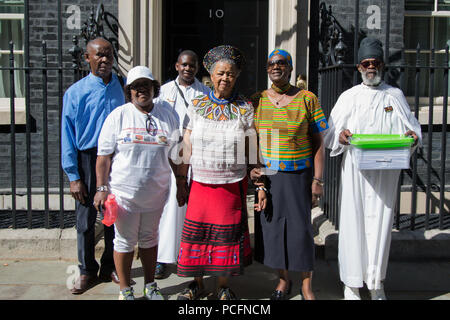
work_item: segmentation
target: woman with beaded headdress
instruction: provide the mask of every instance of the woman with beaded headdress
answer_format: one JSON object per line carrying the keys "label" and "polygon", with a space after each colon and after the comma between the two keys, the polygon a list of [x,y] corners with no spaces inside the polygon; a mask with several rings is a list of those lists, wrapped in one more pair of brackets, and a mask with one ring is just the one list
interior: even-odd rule
{"label": "woman with beaded headdress", "polygon": [[[255,134],[253,122],[253,107],[246,98],[238,94],[234,87],[237,79],[245,63],[245,59],[241,51],[233,46],[223,45],[212,49],[205,55],[203,63],[212,78],[213,90],[207,95],[201,95],[192,100],[187,112],[189,119],[184,137],[183,159],[184,163],[178,173],[177,178],[178,193],[176,198],[181,206],[187,201],[187,187],[186,178],[187,168],[190,162],[192,173],[192,181],[178,259],[177,274],[183,277],[194,277],[194,281],[178,296],[178,300],[192,300],[200,298],[204,292],[203,276],[208,275],[218,276],[218,300],[231,300],[237,298],[228,286],[228,277],[242,274],[243,267],[251,263],[251,249],[249,239],[246,204],[247,178],[246,152],[248,145],[248,137]],[[257,208],[265,208],[265,199],[263,194]]]}
{"label": "woman with beaded headdress", "polygon": [[[291,55],[286,50],[276,49],[268,56],[267,71],[272,84],[271,88],[252,96],[252,101],[255,108],[255,128],[258,133],[259,147],[264,168],[256,168],[251,171],[250,175],[255,184],[264,186],[267,191],[267,208],[260,213],[255,211],[255,260],[277,270],[279,274],[279,282],[271,296],[271,300],[282,300],[287,298],[291,288],[288,271],[301,272],[301,292],[304,299],[314,299],[311,284],[314,261],[314,245],[311,221],[311,207],[316,204],[323,191],[322,177],[324,154],[322,131],[329,127],[317,98],[313,93],[293,86],[289,82],[293,68]],[[255,198],[258,202],[259,192]]]}

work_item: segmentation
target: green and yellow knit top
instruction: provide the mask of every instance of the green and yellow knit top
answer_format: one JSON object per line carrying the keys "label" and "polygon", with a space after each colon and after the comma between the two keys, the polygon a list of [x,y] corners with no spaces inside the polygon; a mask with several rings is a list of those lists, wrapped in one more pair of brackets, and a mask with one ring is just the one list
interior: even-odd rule
{"label": "green and yellow knit top", "polygon": [[312,139],[311,134],[320,132],[328,128],[328,124],[317,97],[311,92],[302,89],[291,102],[287,106],[281,107],[275,107],[269,99],[266,90],[252,96],[252,101],[255,108],[255,126],[258,133],[260,150],[265,166],[272,170],[285,171],[296,171],[311,167],[313,163]]}

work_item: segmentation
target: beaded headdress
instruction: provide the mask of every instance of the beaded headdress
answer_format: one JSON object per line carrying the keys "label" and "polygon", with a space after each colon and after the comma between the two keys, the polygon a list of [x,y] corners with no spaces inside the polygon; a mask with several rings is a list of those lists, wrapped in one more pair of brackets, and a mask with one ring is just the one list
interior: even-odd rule
{"label": "beaded headdress", "polygon": [[210,74],[214,70],[211,70],[212,66],[217,62],[224,59],[228,59],[234,61],[238,69],[242,70],[245,64],[245,58],[242,52],[237,48],[230,45],[222,45],[214,48],[209,51],[205,56],[203,60],[203,65]]}

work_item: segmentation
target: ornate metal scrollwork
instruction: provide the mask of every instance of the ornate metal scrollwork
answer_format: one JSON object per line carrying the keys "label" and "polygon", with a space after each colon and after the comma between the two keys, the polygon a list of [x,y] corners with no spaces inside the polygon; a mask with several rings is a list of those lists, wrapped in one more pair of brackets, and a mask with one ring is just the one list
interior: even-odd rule
{"label": "ornate metal scrollwork", "polygon": [[82,48],[78,46],[79,41],[77,36],[73,36],[72,40],[73,44],[72,48],[68,50],[70,51],[69,52],[72,56],[72,67],[75,69],[82,69],[82,56],[83,52]]}
{"label": "ornate metal scrollwork", "polygon": [[344,64],[345,57],[347,50],[347,46],[344,41],[344,35],[346,32],[333,15],[332,12],[331,5],[327,10],[326,5],[323,1],[320,5],[320,19],[321,19],[319,36],[320,34],[319,44],[320,62],[322,67],[330,66],[340,64]]}
{"label": "ornate metal scrollwork", "polygon": [[[74,69],[83,69],[82,56],[83,49],[78,46],[78,38],[80,37],[84,39],[86,45],[89,41],[98,37],[103,37],[112,43],[114,52],[113,52],[116,62],[118,58],[119,43],[118,40],[118,19],[112,14],[106,11],[103,4],[99,3],[94,13],[94,5],[92,8],[88,20],[84,22],[79,35],[78,36],[74,36],[72,41],[74,45],[69,51],[73,58],[72,60]],[[108,29],[113,34],[109,38],[105,33],[105,29],[104,25],[106,25]],[[118,68],[114,65],[114,70],[118,73]]]}

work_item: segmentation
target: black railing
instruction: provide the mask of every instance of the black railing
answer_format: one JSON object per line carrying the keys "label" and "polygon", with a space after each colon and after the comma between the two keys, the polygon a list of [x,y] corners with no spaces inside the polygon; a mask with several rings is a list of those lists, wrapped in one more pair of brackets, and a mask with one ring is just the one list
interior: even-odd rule
{"label": "black railing", "polygon": [[[392,64],[393,58],[389,56],[390,32],[390,15],[391,1],[387,0],[385,47],[385,60],[388,64],[385,69],[385,81],[400,88],[410,96],[410,104],[415,116],[419,118],[421,95],[421,88],[428,87],[428,117],[427,124],[422,124],[423,146],[412,155],[410,169],[401,171],[397,193],[397,206],[395,210],[394,228],[398,229],[450,229],[449,201],[446,197],[446,192],[450,192],[450,168],[446,167],[447,153],[447,131],[449,49],[445,47],[445,58],[441,65],[435,63],[436,50],[432,48],[429,61],[420,61],[422,52],[418,44],[415,54],[415,64],[405,64],[405,50],[403,50],[398,65]],[[319,97],[326,116],[329,117],[331,110],[341,93],[359,82],[359,73],[356,68],[359,41],[367,35],[359,27],[359,1],[355,0],[355,8],[354,27],[352,32],[346,31],[333,15],[331,6],[327,8],[325,2],[320,5],[320,45],[321,50],[319,76]],[[339,202],[341,157],[330,158],[328,149],[326,155],[324,177],[327,181],[321,205],[325,214],[337,230],[339,225]],[[435,100],[437,96],[442,97],[442,120],[435,124]],[[401,207],[410,196],[410,210]],[[436,79],[441,83],[442,90],[436,90]],[[420,78],[424,73],[428,73],[428,78]],[[414,87],[414,91],[410,92],[405,89]],[[441,137],[437,142],[435,137]],[[353,47],[352,53],[348,48]]]}
{"label": "black railing", "polygon": [[[63,48],[63,38],[62,3],[58,0],[57,13],[57,35],[52,48],[47,47],[49,42],[42,41],[39,55],[33,47],[33,57],[30,58],[29,1],[24,0],[24,67],[15,67],[14,42],[9,43],[9,65],[1,65],[0,70],[4,75],[9,73],[10,125],[0,125],[0,133],[1,145],[9,143],[10,168],[5,179],[5,170],[0,181],[0,195],[7,199],[0,208],[0,229],[9,228],[66,228],[75,226],[75,210],[65,208],[65,199],[71,201],[67,179],[61,167],[61,145],[60,140],[62,107],[64,90],[70,85],[88,74],[90,70],[83,60],[83,50],[78,44],[79,37],[85,41],[84,46],[90,40],[100,36],[106,38],[113,44],[114,54],[117,58],[118,43],[117,38],[117,19],[111,14],[105,11],[103,4],[99,4],[96,9],[93,6],[89,19],[84,24],[79,36],[74,36],[72,49]],[[15,81],[17,71],[25,74],[25,125],[17,123],[15,114],[17,110]],[[72,64],[68,63],[64,56],[72,56]],[[103,23],[108,29],[104,28]]]}
{"label": "black railing", "polygon": [[[429,90],[427,124],[422,124],[423,146],[412,155],[410,169],[402,170],[397,191],[397,206],[395,210],[394,228],[399,229],[450,229],[449,201],[446,197],[446,192],[450,192],[448,181],[450,174],[446,165],[447,155],[447,127],[448,93],[449,81],[448,77],[449,67],[449,49],[448,46],[445,50],[445,62],[441,65],[435,65],[434,50],[432,50],[430,65],[424,65],[418,58],[415,65],[405,65],[403,59],[401,65],[387,65],[384,73],[389,74],[395,71],[400,74],[400,87],[405,93],[408,76],[413,77],[415,90],[414,103],[410,104],[414,115],[419,119],[420,103],[419,88],[428,85]],[[337,64],[333,66],[324,67],[319,70],[320,78],[320,93],[319,97],[327,119],[340,94],[351,86],[344,78],[356,78],[358,74],[355,65]],[[325,214],[337,230],[339,223],[339,208],[340,174],[341,157],[330,157],[327,149],[324,177],[327,182],[321,204]],[[434,86],[438,69],[444,72],[439,80],[443,83],[442,92],[438,97],[442,97],[442,119],[438,119],[434,116],[436,95]],[[420,74],[426,71],[430,73],[426,83],[420,82]],[[410,198],[410,209],[401,210],[400,205],[406,206],[405,199]],[[417,58],[422,54],[419,47],[416,52]],[[436,141],[435,137],[439,137],[440,141]],[[438,153],[436,149],[441,149]]]}
{"label": "black railing", "polygon": [[[321,206],[325,214],[335,227],[337,228],[339,224],[339,208],[340,176],[341,156],[335,157],[330,157],[330,150],[326,149],[325,153],[324,180],[326,183],[324,187],[324,195],[321,201]],[[339,96],[343,91],[343,75],[344,69],[343,64],[337,64],[339,65],[322,68],[319,73],[320,79],[320,92],[319,99],[326,117],[328,119],[330,115],[332,108],[335,104]]]}
{"label": "black railing", "polygon": [[[60,207],[58,212],[50,212],[49,199],[50,192],[49,183],[49,149],[48,130],[50,125],[58,127],[58,132],[61,131],[60,124],[62,119],[59,117],[57,123],[53,123],[49,124],[48,109],[48,102],[49,72],[57,70],[59,86],[57,95],[59,103],[62,107],[62,72],[74,72],[78,74],[78,70],[74,70],[71,68],[65,68],[61,66],[55,67],[49,67],[47,63],[48,59],[47,49],[47,45],[44,40],[42,43],[42,64],[40,67],[36,66],[30,67],[26,62],[25,67],[14,67],[14,44],[10,41],[10,52],[9,57],[10,63],[10,67],[0,67],[0,71],[9,70],[11,84],[10,91],[11,97],[15,97],[15,71],[22,71],[29,75],[26,78],[28,82],[31,73],[41,73],[42,77],[42,150],[43,189],[37,192],[43,195],[44,199],[43,204],[45,210],[33,210],[32,189],[32,161],[34,162],[31,155],[31,127],[32,121],[31,119],[29,97],[25,97],[26,107],[26,161],[26,192],[17,192],[17,174],[16,151],[17,147],[16,138],[17,134],[16,130],[15,111],[15,99],[10,99],[10,161],[11,167],[10,182],[11,188],[10,192],[3,193],[11,196],[11,209],[1,210],[0,224],[0,228],[41,227],[49,228],[53,227],[66,228],[68,222],[66,217],[71,212],[65,212],[64,207],[64,182],[63,177],[64,173],[59,168],[59,185]],[[17,196],[27,196],[27,210],[17,210]],[[53,155],[60,157],[60,149],[57,153],[53,151]]]}

